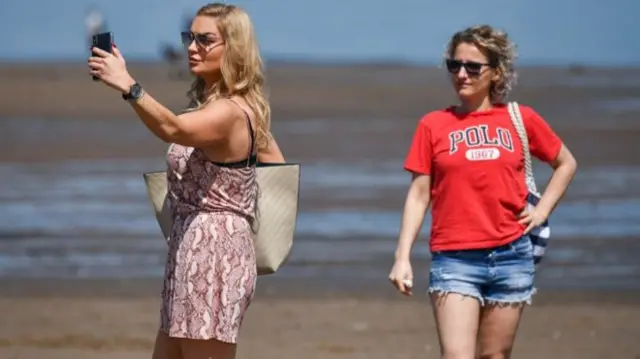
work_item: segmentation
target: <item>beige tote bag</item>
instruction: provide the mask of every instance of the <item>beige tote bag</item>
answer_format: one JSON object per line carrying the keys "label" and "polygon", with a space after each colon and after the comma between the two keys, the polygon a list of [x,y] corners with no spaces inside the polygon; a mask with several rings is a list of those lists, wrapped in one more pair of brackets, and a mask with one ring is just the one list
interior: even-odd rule
{"label": "beige tote bag", "polygon": [[[257,231],[254,243],[255,245],[258,275],[274,274],[287,259],[292,247],[297,218],[299,202],[300,170],[300,164],[275,164],[257,163],[256,168],[259,189]],[[148,196],[165,239],[169,240],[173,221],[173,217],[166,198],[167,190],[166,171],[143,174],[146,185]]]}

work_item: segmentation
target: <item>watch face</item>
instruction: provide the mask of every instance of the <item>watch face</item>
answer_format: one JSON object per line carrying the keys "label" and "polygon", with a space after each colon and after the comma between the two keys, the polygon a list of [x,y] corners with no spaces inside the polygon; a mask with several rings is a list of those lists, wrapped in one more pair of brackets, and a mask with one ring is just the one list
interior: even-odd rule
{"label": "watch face", "polygon": [[135,84],[131,87],[130,91],[131,97],[135,98],[139,98],[141,96],[142,90],[141,86],[139,84]]}

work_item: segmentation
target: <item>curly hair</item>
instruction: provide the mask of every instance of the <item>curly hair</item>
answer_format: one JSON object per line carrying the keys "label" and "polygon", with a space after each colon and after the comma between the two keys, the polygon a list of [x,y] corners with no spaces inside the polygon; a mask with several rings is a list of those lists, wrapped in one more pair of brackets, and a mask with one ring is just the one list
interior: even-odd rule
{"label": "curly hair", "polygon": [[197,110],[207,103],[213,100],[235,96],[243,97],[256,115],[256,149],[262,149],[268,145],[270,133],[271,110],[264,90],[265,78],[263,64],[252,23],[247,13],[237,6],[220,3],[211,3],[202,7],[197,11],[196,16],[205,16],[217,19],[220,32],[222,37],[225,41],[225,53],[223,57],[221,71],[223,77],[210,89],[206,89],[204,80],[198,76],[193,83],[187,94],[189,101],[187,111]]}
{"label": "curly hair", "polygon": [[487,55],[489,64],[499,74],[499,79],[491,84],[490,91],[490,97],[492,102],[501,102],[506,99],[516,82],[517,76],[514,66],[515,61],[517,57],[515,44],[509,38],[506,32],[495,29],[488,25],[480,25],[467,28],[454,34],[450,40],[445,53],[445,58],[453,58],[458,45],[462,43],[474,44],[479,49]]}

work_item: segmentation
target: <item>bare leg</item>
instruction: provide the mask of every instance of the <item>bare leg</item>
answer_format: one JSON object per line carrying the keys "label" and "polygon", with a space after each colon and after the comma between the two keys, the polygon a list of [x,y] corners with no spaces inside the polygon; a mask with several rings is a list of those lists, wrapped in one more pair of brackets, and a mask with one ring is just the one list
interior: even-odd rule
{"label": "bare leg", "polygon": [[431,299],[438,332],[441,350],[441,357],[444,359],[471,359],[475,358],[476,347],[480,310],[480,304],[478,300],[472,297],[454,293],[441,294],[436,292],[431,294]]}
{"label": "bare leg", "polygon": [[181,339],[182,359],[235,359],[236,355],[236,344],[222,342],[214,339],[208,340],[203,340]]}
{"label": "bare leg", "polygon": [[483,359],[509,359],[511,355],[516,333],[522,313],[524,308],[524,304],[518,304],[504,305],[497,304],[484,307],[481,313],[479,334],[478,341],[478,358]]}
{"label": "bare leg", "polygon": [[158,331],[153,352],[152,359],[182,359],[180,348],[180,339],[176,338],[172,338],[162,331]]}

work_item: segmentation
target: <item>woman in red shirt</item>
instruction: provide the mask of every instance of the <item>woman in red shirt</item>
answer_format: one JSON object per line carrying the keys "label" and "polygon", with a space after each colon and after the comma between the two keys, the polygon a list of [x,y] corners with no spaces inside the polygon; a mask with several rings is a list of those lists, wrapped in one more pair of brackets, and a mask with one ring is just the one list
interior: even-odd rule
{"label": "woman in red shirt", "polygon": [[478,352],[480,358],[509,358],[519,320],[525,304],[529,304],[535,291],[533,284],[535,269],[532,244],[527,234],[530,229],[543,223],[555,207],[567,188],[576,170],[576,160],[546,122],[530,107],[520,105],[531,154],[553,167],[553,174],[537,206],[532,211],[525,211],[527,192],[522,147],[504,101],[515,79],[513,64],[515,56],[514,47],[506,34],[486,25],[469,28],[454,34],[448,46],[446,64],[461,105],[427,113],[418,123],[404,166],[413,176],[406,200],[401,229],[390,279],[401,293],[410,295],[413,276],[410,261],[410,250],[423,222],[428,206],[432,207],[432,223],[430,245],[432,256],[429,291],[434,310],[443,358],[475,358]]}

